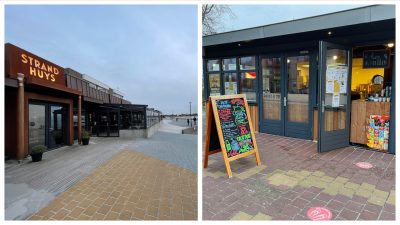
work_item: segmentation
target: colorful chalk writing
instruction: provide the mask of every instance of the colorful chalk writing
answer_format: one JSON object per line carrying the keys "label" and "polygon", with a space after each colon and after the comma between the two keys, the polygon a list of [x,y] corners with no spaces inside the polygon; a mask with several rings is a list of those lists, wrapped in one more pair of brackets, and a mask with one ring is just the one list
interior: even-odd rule
{"label": "colorful chalk writing", "polygon": [[228,157],[232,157],[249,151],[254,149],[248,118],[246,111],[244,99],[240,98],[234,98],[230,99],[216,100],[216,105],[220,121],[220,125],[225,142],[225,147]]}

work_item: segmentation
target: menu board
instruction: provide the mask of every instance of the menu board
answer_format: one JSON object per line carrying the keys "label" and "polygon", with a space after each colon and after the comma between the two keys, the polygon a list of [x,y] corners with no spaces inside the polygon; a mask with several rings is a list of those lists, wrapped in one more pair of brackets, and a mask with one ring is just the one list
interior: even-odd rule
{"label": "menu board", "polygon": [[215,101],[221,128],[224,140],[225,147],[228,157],[236,156],[236,155],[244,153],[254,149],[252,139],[252,135],[250,131],[249,123],[247,114],[244,103],[244,99],[240,98],[229,99],[217,100]]}
{"label": "menu board", "polygon": [[257,146],[252,128],[251,119],[249,112],[245,94],[239,94],[237,95],[211,96],[207,104],[206,123],[206,131],[204,168],[207,168],[208,164],[208,156],[218,152],[222,152],[227,172],[229,177],[232,177],[232,173],[229,162],[251,154],[255,154],[256,162],[257,166],[261,164]]}
{"label": "menu board", "polygon": [[367,136],[368,141],[367,144],[370,148],[378,149],[379,150],[388,151],[389,128],[390,117],[388,116],[375,115],[371,115],[369,119],[369,122]]}
{"label": "menu board", "polygon": [[363,68],[387,68],[389,67],[390,51],[388,50],[383,50],[372,50],[364,51],[363,54]]}

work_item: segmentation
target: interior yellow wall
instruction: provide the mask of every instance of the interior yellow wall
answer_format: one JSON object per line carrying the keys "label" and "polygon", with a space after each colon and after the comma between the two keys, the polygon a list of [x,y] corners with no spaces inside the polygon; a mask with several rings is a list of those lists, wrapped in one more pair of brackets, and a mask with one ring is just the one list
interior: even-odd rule
{"label": "interior yellow wall", "polygon": [[297,69],[298,70],[300,70],[300,75],[301,75],[303,80],[302,81],[303,84],[307,84],[308,83],[309,75],[309,69],[308,67],[300,66],[300,64],[298,64]]}
{"label": "interior yellow wall", "polygon": [[355,90],[359,84],[370,84],[373,76],[377,74],[384,76],[384,70],[383,68],[379,68],[363,69],[362,60],[362,58],[353,58],[352,63],[352,77],[351,90]]}

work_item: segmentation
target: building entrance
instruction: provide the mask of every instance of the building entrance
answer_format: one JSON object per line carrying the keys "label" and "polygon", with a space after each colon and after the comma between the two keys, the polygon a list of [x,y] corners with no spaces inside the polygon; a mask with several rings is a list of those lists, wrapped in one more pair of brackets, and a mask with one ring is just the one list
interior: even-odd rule
{"label": "building entrance", "polygon": [[311,116],[310,99],[310,55],[273,55],[269,56],[262,56],[260,59],[260,64],[262,78],[261,81],[260,112],[261,124],[260,131],[268,133],[287,136],[307,139],[311,139],[311,128],[310,120]]}
{"label": "building entrance", "polygon": [[66,135],[65,128],[65,107],[61,105],[45,103],[35,102],[30,102],[28,111],[29,117],[29,152],[35,145],[43,145],[47,146],[49,150],[53,149],[64,144]]}

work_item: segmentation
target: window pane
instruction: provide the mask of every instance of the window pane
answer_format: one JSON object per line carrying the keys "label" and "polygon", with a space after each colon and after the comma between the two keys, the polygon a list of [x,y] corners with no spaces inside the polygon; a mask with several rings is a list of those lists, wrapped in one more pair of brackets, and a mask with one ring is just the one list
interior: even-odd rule
{"label": "window pane", "polygon": [[347,51],[339,49],[327,49],[326,58],[326,70],[325,103],[324,107],[325,115],[325,131],[341,130],[346,128],[346,111],[348,110],[347,101],[347,81],[349,73],[349,68],[347,64],[348,58]]}
{"label": "window pane", "polygon": [[209,74],[209,82],[210,92],[210,96],[220,95],[220,74]]}
{"label": "window pane", "polygon": [[229,59],[223,59],[222,64],[223,62],[222,66],[224,71],[235,70],[236,70],[236,58],[231,58]]}
{"label": "window pane", "polygon": [[213,71],[220,71],[220,60],[208,60],[207,63],[207,70],[208,72]]}
{"label": "window pane", "polygon": [[280,87],[281,79],[281,58],[262,58],[262,86],[263,99],[262,97],[263,105],[263,118],[271,120],[281,120],[281,85]]}
{"label": "window pane", "polygon": [[240,89],[240,93],[245,94],[246,94],[247,100],[250,101],[256,101],[256,72],[242,72],[240,78],[241,76]]}
{"label": "window pane", "polygon": [[237,78],[236,73],[224,73],[223,78],[224,76],[224,85],[225,95],[228,95],[237,94]]}
{"label": "window pane", "polygon": [[240,71],[241,70],[255,70],[255,56],[250,56],[248,57],[243,57],[239,58]]}
{"label": "window pane", "polygon": [[309,93],[309,60],[308,56],[294,56],[292,57],[288,57],[287,62],[288,82],[287,86],[288,92],[288,101],[287,105],[288,111],[288,121],[293,122],[298,122],[307,123],[309,120],[308,116],[309,108]]}

